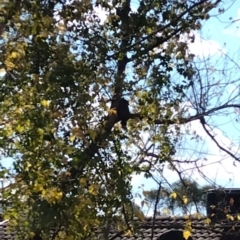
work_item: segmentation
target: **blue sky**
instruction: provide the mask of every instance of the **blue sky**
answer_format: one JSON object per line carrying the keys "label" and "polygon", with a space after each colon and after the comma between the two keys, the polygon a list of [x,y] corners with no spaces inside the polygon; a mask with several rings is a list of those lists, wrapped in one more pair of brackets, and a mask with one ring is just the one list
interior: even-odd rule
{"label": "blue sky", "polygon": [[[216,93],[211,100],[212,104],[216,106],[227,101],[231,96],[235,96],[234,103],[240,103],[239,93],[240,87],[240,74],[236,67],[239,62],[240,66],[240,21],[236,21],[233,25],[231,22],[240,18],[240,1],[235,1],[234,5],[228,5],[229,9],[222,15],[213,17],[204,23],[201,31],[197,34],[195,43],[190,46],[191,51],[197,55],[202,59],[206,59],[211,56],[210,65],[217,69],[225,68],[229,69],[225,80],[222,74],[216,74],[214,73],[210,76],[218,79],[222,84],[223,82],[230,83],[223,87],[218,90],[213,87],[213,91],[218,91],[219,97]],[[186,171],[187,176],[195,180],[200,184],[210,183],[214,182],[224,187],[236,187],[240,188],[240,164],[232,159],[228,156],[219,150],[215,143],[205,133],[199,121],[195,121],[187,125],[187,128],[195,132],[203,139],[200,141],[191,140],[191,137],[186,136],[185,147],[181,154],[181,158],[194,159],[199,151],[199,158],[208,159],[199,161],[198,168],[192,165],[190,166],[186,164],[178,167]],[[233,110],[224,115],[214,117],[209,120],[214,133],[223,147],[232,147],[232,151],[239,154],[240,130],[240,122],[235,121],[240,117]],[[147,180],[140,176],[134,176],[133,179],[134,190],[141,192],[137,187],[143,185],[144,190],[149,189],[156,188],[156,183],[152,180]],[[175,181],[179,178],[176,173],[166,170],[164,175],[166,179],[171,182]],[[226,55],[234,60],[235,64],[228,62],[227,66],[225,65],[228,58]],[[156,173],[156,178],[160,181],[162,177]],[[214,10],[211,15],[215,15],[218,10]],[[204,181],[205,177],[209,181]],[[224,5],[226,9],[228,6]],[[206,154],[200,154],[204,152]]]}

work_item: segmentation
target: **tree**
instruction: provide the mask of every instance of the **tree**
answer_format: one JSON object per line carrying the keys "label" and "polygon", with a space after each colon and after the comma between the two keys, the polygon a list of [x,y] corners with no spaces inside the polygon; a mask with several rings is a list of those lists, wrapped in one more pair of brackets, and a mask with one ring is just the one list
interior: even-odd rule
{"label": "tree", "polygon": [[[50,230],[54,230],[52,239],[94,239],[96,227],[102,229],[102,238],[107,240],[110,224],[127,231],[132,230],[131,223],[134,215],[144,217],[132,204],[131,179],[133,174],[145,173],[149,177],[154,167],[160,164],[167,163],[174,167],[172,160],[175,153],[180,134],[178,126],[198,119],[205,125],[204,116],[215,112],[207,109],[192,116],[186,116],[182,103],[187,91],[195,84],[194,79],[198,71],[193,62],[194,55],[188,53],[188,43],[180,40],[180,35],[192,40],[192,31],[201,29],[201,22],[209,18],[209,12],[218,6],[220,1],[201,0],[197,1],[141,1],[136,6],[130,1],[98,1],[28,0],[1,1],[1,84],[0,88],[1,104],[1,132],[0,145],[3,159],[9,156],[13,161],[13,166],[9,167],[1,166],[1,178],[8,179],[11,183],[4,188],[3,200],[12,203],[5,210],[5,218],[9,219],[12,227],[19,230],[19,234],[31,236],[40,239],[49,239]],[[129,100],[131,113],[124,115],[128,128],[127,132],[117,124],[121,99]],[[140,135],[144,131],[153,139],[150,146],[141,146]],[[100,9],[108,14],[103,23],[96,12]],[[109,110],[106,104],[112,100],[112,106]],[[134,145],[133,152],[127,150]],[[150,152],[154,145],[154,153]]]}
{"label": "tree", "polygon": [[[171,184],[171,186],[162,187],[159,195],[159,199],[157,203],[157,215],[168,214],[174,215],[177,214],[189,214],[197,212],[202,215],[206,215],[206,208],[207,204],[206,199],[206,194],[208,190],[216,188],[212,185],[199,186],[196,181],[189,179],[181,179]],[[151,205],[155,205],[156,203],[158,191],[156,188],[152,190],[144,192],[145,197],[145,201]]]}

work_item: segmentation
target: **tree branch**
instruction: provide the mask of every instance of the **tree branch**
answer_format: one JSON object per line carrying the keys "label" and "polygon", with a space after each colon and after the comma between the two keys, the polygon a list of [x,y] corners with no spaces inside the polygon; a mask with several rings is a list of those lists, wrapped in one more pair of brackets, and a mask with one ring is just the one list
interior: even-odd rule
{"label": "tree branch", "polygon": [[[162,32],[168,28],[172,25],[173,25],[173,21],[169,23],[153,32],[140,40],[129,46],[126,46],[126,47],[111,55],[106,58],[112,58],[117,56],[120,52],[125,51],[133,50],[133,48],[152,37],[153,37],[158,33]],[[177,33],[182,30],[182,28],[177,30],[176,30],[171,34],[165,38],[161,38],[159,37],[157,41],[146,49],[142,50],[140,53],[140,54],[144,54],[151,50],[157,46],[167,41]],[[191,11],[195,8],[209,1],[207,0],[203,0],[194,4],[189,8],[187,9],[177,17],[174,21],[175,22],[179,22],[183,16]],[[216,5],[222,1],[220,0],[218,0],[213,4]],[[133,60],[135,55],[133,56],[132,56],[131,60]]]}
{"label": "tree branch", "polygon": [[204,117],[201,118],[204,118],[200,120],[202,121],[200,121],[203,127],[203,128],[207,134],[221,150],[228,154],[237,161],[240,161],[240,159],[238,158],[233,154],[225,148],[220,145],[215,138],[206,127],[207,124],[206,123]]}

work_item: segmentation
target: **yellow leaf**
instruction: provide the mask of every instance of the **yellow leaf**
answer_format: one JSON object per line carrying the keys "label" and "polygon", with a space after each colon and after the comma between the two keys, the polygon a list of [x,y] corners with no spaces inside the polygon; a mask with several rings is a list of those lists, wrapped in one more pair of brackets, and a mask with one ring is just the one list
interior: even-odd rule
{"label": "yellow leaf", "polygon": [[42,136],[44,134],[44,130],[40,128],[37,129],[38,134]]}
{"label": "yellow leaf", "polygon": [[136,208],[134,212],[136,216],[136,217],[140,219],[142,221],[146,220],[145,219],[145,217],[143,213],[143,212],[137,209]]}
{"label": "yellow leaf", "polygon": [[97,189],[98,191],[98,187],[95,183],[95,185],[91,185],[89,188],[89,193],[92,195],[96,196],[98,194]]}
{"label": "yellow leaf", "polygon": [[19,57],[19,53],[15,51],[13,51],[10,56],[10,58],[14,58],[12,59],[17,58]]}
{"label": "yellow leaf", "polygon": [[73,135],[74,136],[70,136],[70,138],[69,138],[72,143],[74,141],[76,137]]}
{"label": "yellow leaf", "polygon": [[56,200],[58,200],[58,201],[62,199],[63,195],[63,193],[61,192],[57,192],[55,196]]}
{"label": "yellow leaf", "polygon": [[170,198],[176,199],[177,197],[177,196],[176,192],[173,192],[170,194]]}
{"label": "yellow leaf", "polygon": [[16,127],[16,131],[20,133],[22,133],[24,131],[24,127],[20,125],[19,125]]}
{"label": "yellow leaf", "polygon": [[61,33],[65,33],[66,31],[66,27],[64,23],[59,23],[57,27],[58,27],[58,28]]}
{"label": "yellow leaf", "polygon": [[51,204],[55,204],[61,200],[63,196],[63,193],[56,188],[51,188],[49,189],[43,190],[42,192],[42,196],[47,202]]}
{"label": "yellow leaf", "polygon": [[132,231],[130,229],[124,234],[127,236],[132,236]]}
{"label": "yellow leaf", "polygon": [[191,236],[191,232],[188,230],[184,230],[183,233],[183,238],[187,240],[189,240],[187,239]]}
{"label": "yellow leaf", "polygon": [[196,214],[192,215],[200,220],[202,218],[202,214],[200,213],[194,213]]}
{"label": "yellow leaf", "polygon": [[46,191],[43,189],[43,185],[38,184],[34,184],[33,192],[34,191],[35,192],[39,192]]}
{"label": "yellow leaf", "polygon": [[28,171],[32,166],[32,164],[28,162],[27,163],[26,170]]}
{"label": "yellow leaf", "polygon": [[34,232],[30,232],[29,235],[30,238],[32,238],[36,235],[35,234]]}
{"label": "yellow leaf", "polygon": [[81,186],[86,186],[87,184],[86,178],[81,178],[80,177],[79,182]]}
{"label": "yellow leaf", "polygon": [[7,124],[5,129],[5,133],[7,137],[9,137],[13,134],[13,130],[11,126],[12,125]]}
{"label": "yellow leaf", "polygon": [[10,61],[11,60],[7,60],[4,62],[6,66],[8,71],[11,70],[13,70],[15,68],[15,64]]}
{"label": "yellow leaf", "polygon": [[93,130],[89,130],[89,134],[91,138],[91,139],[95,140],[96,136],[97,136],[97,132]]}
{"label": "yellow leaf", "polygon": [[165,208],[163,210],[163,214],[168,215],[171,213],[170,210],[171,209]]}
{"label": "yellow leaf", "polygon": [[46,108],[48,108],[50,104],[50,101],[48,100],[42,100],[41,103],[42,106]]}
{"label": "yellow leaf", "polygon": [[205,222],[208,226],[211,222],[211,219],[210,218],[206,218],[205,221]]}
{"label": "yellow leaf", "polygon": [[187,204],[188,200],[189,199],[185,196],[183,196],[183,200],[182,198],[184,204]]}
{"label": "yellow leaf", "polygon": [[152,28],[147,28],[147,33],[150,34],[153,32]]}
{"label": "yellow leaf", "polygon": [[227,213],[226,218],[232,221],[234,221],[234,217],[232,215],[228,214]]}
{"label": "yellow leaf", "polygon": [[188,217],[188,220],[186,222],[186,227],[188,230],[192,228],[191,225],[192,227],[192,223],[190,219]]}
{"label": "yellow leaf", "polygon": [[240,215],[237,215],[237,220],[240,220]]}

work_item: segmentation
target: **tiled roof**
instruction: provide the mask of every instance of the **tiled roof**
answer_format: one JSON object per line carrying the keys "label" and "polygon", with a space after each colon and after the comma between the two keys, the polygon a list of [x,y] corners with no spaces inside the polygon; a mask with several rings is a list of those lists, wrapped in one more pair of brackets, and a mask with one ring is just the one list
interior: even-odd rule
{"label": "tiled roof", "polygon": [[[169,217],[159,217],[159,216],[155,218],[154,223],[152,218],[147,218],[142,222],[135,220],[138,227],[137,232],[132,235],[125,235],[124,232],[120,231],[119,232],[113,229],[110,232],[109,236],[109,240],[183,240],[182,235],[182,230],[185,228],[186,218],[180,217],[175,218]],[[206,224],[205,219],[199,219],[193,218],[192,220],[191,218],[192,234],[191,238],[188,240],[240,240],[240,223],[234,222],[227,222],[219,224],[214,225],[210,225]],[[9,234],[6,230],[7,222],[0,222],[0,240],[15,240],[14,233]]]}
{"label": "tiled roof", "polygon": [[6,229],[7,225],[7,222],[9,221],[5,220],[1,220],[0,223],[0,240],[15,240],[14,238],[15,234],[14,232],[10,233],[8,233]]}
{"label": "tiled roof", "polygon": [[[110,240],[172,240],[182,240],[182,231],[186,225],[186,218],[180,217],[175,218],[167,217],[156,217],[153,225],[153,218],[146,218],[144,222],[140,223],[139,221],[139,229],[137,233],[131,236],[124,236],[124,233],[119,232],[119,233],[113,230],[110,235]],[[191,219],[192,233],[192,240],[240,240],[240,223],[234,222],[227,222],[219,224],[209,225],[206,222],[204,218],[200,219],[195,218]],[[153,228],[153,233],[151,232]]]}

